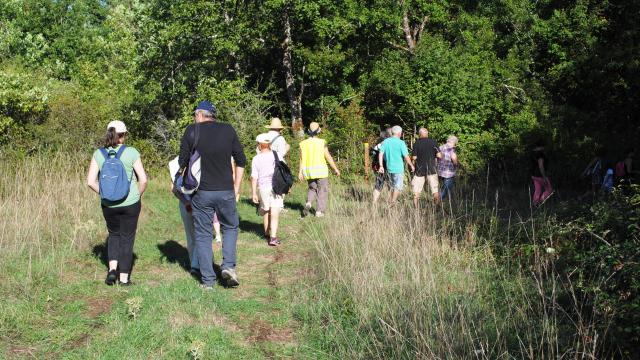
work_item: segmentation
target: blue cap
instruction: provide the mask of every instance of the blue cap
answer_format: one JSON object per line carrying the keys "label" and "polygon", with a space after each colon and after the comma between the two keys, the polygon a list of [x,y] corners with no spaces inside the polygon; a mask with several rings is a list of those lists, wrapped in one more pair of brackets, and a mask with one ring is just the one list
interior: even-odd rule
{"label": "blue cap", "polygon": [[210,112],[215,116],[217,113],[216,107],[210,102],[205,100],[203,101],[201,101],[197,106],[195,110],[205,110]]}

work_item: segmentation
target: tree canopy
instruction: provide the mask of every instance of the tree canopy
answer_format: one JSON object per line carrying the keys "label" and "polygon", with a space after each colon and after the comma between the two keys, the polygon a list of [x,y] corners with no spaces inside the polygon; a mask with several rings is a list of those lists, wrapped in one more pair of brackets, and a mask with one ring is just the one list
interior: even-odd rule
{"label": "tree canopy", "polygon": [[[336,136],[349,133],[350,141],[335,141],[333,145],[348,154],[350,146],[374,137],[376,128],[399,124],[411,133],[416,126],[427,126],[439,141],[451,134],[459,135],[463,159],[471,172],[492,164],[508,170],[534,139],[543,138],[565,160],[591,156],[594,147],[605,147],[616,153],[638,141],[640,26],[635,20],[640,14],[640,3],[627,1],[559,0],[441,1],[411,0],[264,0],[260,1],[80,0],[7,0],[0,4],[0,143],[22,154],[63,143],[51,132],[64,128],[80,145],[87,144],[85,136],[97,130],[111,118],[121,118],[129,124],[137,139],[153,149],[172,152],[179,132],[189,121],[194,104],[206,97],[218,103],[222,119],[238,126],[247,145],[269,116],[279,116],[289,123],[319,121]],[[60,122],[72,123],[74,127],[59,127]]]}

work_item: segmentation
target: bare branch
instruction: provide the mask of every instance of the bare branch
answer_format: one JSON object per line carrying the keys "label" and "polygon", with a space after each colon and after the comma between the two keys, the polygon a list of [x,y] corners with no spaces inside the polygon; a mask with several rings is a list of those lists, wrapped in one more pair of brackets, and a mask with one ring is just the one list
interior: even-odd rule
{"label": "bare branch", "polygon": [[387,43],[395,48],[411,53],[411,51],[410,49],[406,47],[395,43],[390,41],[387,41]]}

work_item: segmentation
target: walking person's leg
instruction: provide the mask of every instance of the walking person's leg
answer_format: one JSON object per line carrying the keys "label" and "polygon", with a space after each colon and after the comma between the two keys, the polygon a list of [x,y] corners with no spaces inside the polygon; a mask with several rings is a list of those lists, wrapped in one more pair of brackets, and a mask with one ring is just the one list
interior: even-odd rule
{"label": "walking person's leg", "polygon": [[120,247],[120,227],[119,212],[118,208],[111,208],[104,206],[102,206],[103,215],[108,229],[107,246],[108,273],[105,282],[108,285],[113,285],[117,279],[117,274],[118,262]]}
{"label": "walking person's leg", "polygon": [[213,230],[214,228],[216,242],[220,243],[222,241],[221,234],[221,230],[220,223],[217,216],[217,213],[214,213],[213,218]]}
{"label": "walking person's leg", "polygon": [[376,177],[374,186],[373,197],[373,202],[375,205],[378,201],[382,191],[384,187],[384,174],[376,173]]}
{"label": "walking person's leg", "polygon": [[317,179],[311,179],[306,181],[308,181],[308,183],[307,200],[303,210],[303,216],[308,216],[313,202],[318,196],[318,191],[317,193],[318,186]]}
{"label": "walking person's leg", "polygon": [[448,183],[446,178],[442,178],[443,185],[440,191],[440,196],[441,200],[445,200],[445,199],[448,195]]}
{"label": "walking person's leg", "polygon": [[277,239],[277,234],[279,223],[279,215],[282,209],[283,208],[272,207],[269,212],[270,216],[270,221],[269,219],[270,227],[270,236],[272,239],[275,238]]}
{"label": "walking person's leg", "polygon": [[554,192],[552,185],[548,177],[547,179],[543,179],[542,185],[544,189],[544,191],[542,195],[541,196],[541,202],[545,202]]}
{"label": "walking person's leg", "polygon": [[423,176],[414,176],[411,182],[413,194],[413,202],[415,207],[417,208],[419,204],[419,199],[424,187],[425,181],[425,177]]}
{"label": "walking person's leg", "polygon": [[263,227],[264,233],[266,238],[270,237],[270,211],[265,211],[261,209],[261,211],[260,211],[263,215]]}
{"label": "walking person's leg", "polygon": [[439,203],[441,198],[440,199],[439,188],[438,177],[435,173],[431,175],[426,175],[427,182],[433,198],[433,201],[437,204]]}
{"label": "walking person's leg", "polygon": [[212,224],[214,209],[214,191],[198,190],[192,200],[192,213],[194,221],[195,231],[195,250],[197,255],[200,268],[202,285],[206,288],[211,288],[214,284],[216,280],[216,275],[213,269],[212,228]]}
{"label": "walking person's leg", "polygon": [[261,190],[260,194],[261,198],[265,198],[265,200],[268,204],[269,212],[268,210],[269,236],[269,246],[275,246],[280,245],[280,242],[277,236],[278,227],[279,223],[279,216],[281,211],[284,207],[284,197],[281,195],[275,195],[271,189],[265,189],[265,191]]}
{"label": "walking person's leg", "polygon": [[404,186],[403,179],[404,181],[404,175],[405,174],[402,173],[398,174],[390,174],[391,181],[393,185],[393,190],[392,195],[391,202],[396,202]]}
{"label": "walking person's leg", "polygon": [[316,216],[323,216],[326,210],[328,204],[329,188],[329,181],[327,177],[322,179],[317,179],[317,197],[318,205],[317,209]]}
{"label": "walking person's leg", "polygon": [[[235,286],[239,285],[236,273],[236,250],[239,226],[239,219],[236,204],[236,199],[234,191],[215,191],[214,204],[217,215],[220,222],[222,233],[222,253],[223,257],[221,266],[223,279],[226,281],[227,286]],[[208,247],[211,249],[211,242]]]}
{"label": "walking person's leg", "polygon": [[195,243],[195,233],[194,220],[192,214],[188,212],[186,207],[183,202],[179,202],[179,207],[181,216],[183,223],[187,245],[188,252],[190,261],[190,270],[192,273],[198,271],[199,273],[199,265],[197,253]]}
{"label": "walking person's leg", "polygon": [[450,200],[452,196],[452,192],[455,184],[455,178],[454,177],[448,178],[444,179],[444,186],[446,189],[447,196],[448,196]]}
{"label": "walking person's leg", "polygon": [[123,207],[123,213],[120,217],[121,235],[120,257],[118,261],[120,269],[120,282],[123,284],[128,284],[130,280],[129,277],[132,270],[133,260],[133,251],[138,221],[141,210],[141,202],[140,201],[130,206]]}
{"label": "walking person's leg", "polygon": [[543,178],[532,176],[533,186],[534,186],[533,203],[534,206],[538,206],[541,200],[543,183],[544,182]]}

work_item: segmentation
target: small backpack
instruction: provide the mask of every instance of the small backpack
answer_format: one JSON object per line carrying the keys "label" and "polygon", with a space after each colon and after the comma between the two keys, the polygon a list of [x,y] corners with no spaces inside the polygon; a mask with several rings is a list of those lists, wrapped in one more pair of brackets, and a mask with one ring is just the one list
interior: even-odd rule
{"label": "small backpack", "polygon": [[189,161],[187,166],[182,174],[182,186],[180,186],[180,190],[183,194],[190,195],[197,191],[201,178],[201,157],[196,148],[199,138],[199,129],[198,124],[195,124],[194,134],[194,140],[190,154]]}
{"label": "small backpack", "polygon": [[372,148],[371,147],[370,151],[371,165],[373,171],[376,172],[380,169],[379,157],[380,149],[379,151],[379,146],[376,146]]}
{"label": "small backpack", "polygon": [[286,163],[280,160],[276,151],[273,151],[274,156],[275,160],[275,166],[274,173],[272,179],[272,189],[274,194],[278,195],[282,195],[287,194],[293,185],[294,181],[293,177],[289,168]]}
{"label": "small backpack", "polygon": [[118,151],[110,150],[109,151],[105,148],[99,148],[105,159],[105,161],[100,170],[99,181],[99,187],[101,199],[110,202],[116,202],[124,200],[128,196],[132,179],[127,177],[126,170],[120,158],[126,147],[125,145],[121,145]]}
{"label": "small backpack", "polygon": [[626,174],[626,169],[624,161],[620,161],[616,163],[615,168],[615,174],[616,178],[621,178],[625,176]]}

